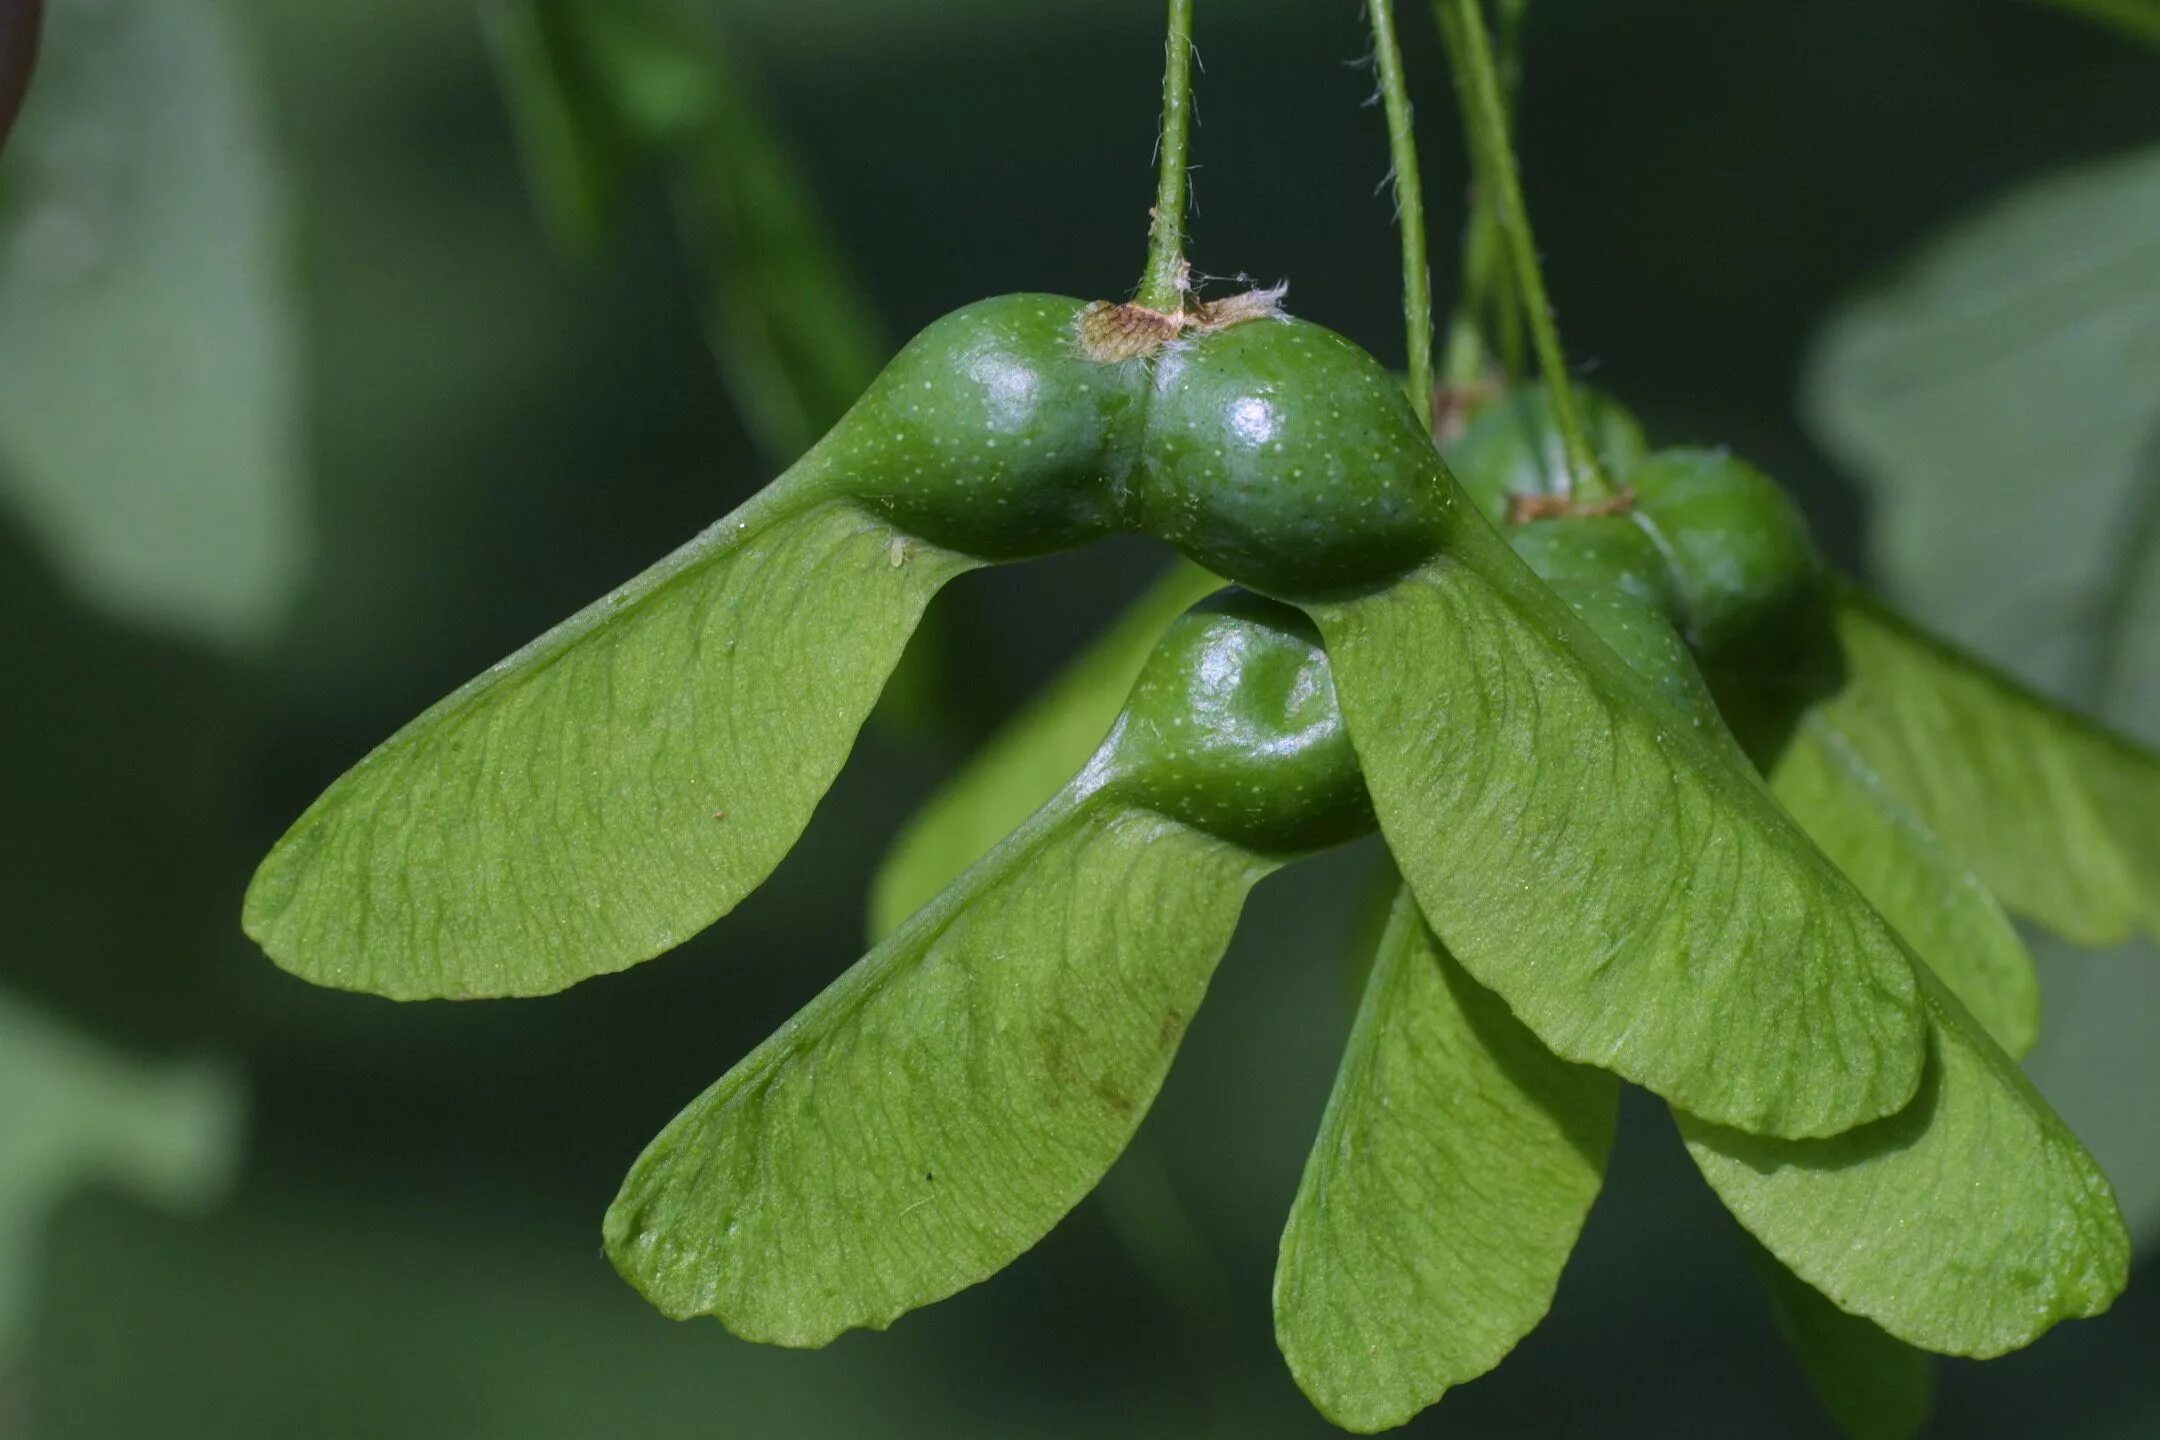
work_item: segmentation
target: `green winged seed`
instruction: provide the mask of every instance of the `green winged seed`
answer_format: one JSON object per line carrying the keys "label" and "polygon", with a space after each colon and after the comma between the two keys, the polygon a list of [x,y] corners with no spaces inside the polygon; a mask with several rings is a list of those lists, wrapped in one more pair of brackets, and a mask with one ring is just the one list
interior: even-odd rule
{"label": "green winged seed", "polygon": [[1518,1015],[1561,1057],[1610,1068],[1682,1106],[1745,1129],[1792,1135],[1828,1135],[1903,1108],[1918,1084],[1925,1043],[1909,957],[1896,935],[1746,772],[1729,743],[1702,734],[1601,644],[1493,536],[1491,547],[1443,557],[1375,595],[1315,608],[1383,832],[1428,918],[1469,972],[1504,996]]}
{"label": "green winged seed", "polygon": [[[1247,889],[1286,858],[1372,824],[1318,648],[1301,617],[1250,597],[1233,597],[1180,620],[1149,663],[1114,734],[1067,789],[676,1117],[637,1162],[605,1222],[607,1250],[625,1276],[670,1316],[714,1315],[743,1337],[792,1346],[820,1346],[851,1327],[876,1327],[994,1273],[1036,1242],[1099,1181],[1143,1119],[1230,935]],[[1228,777],[1257,793],[1226,804],[1218,784]]]}
{"label": "green winged seed", "polygon": [[[536,994],[650,958],[726,912],[772,870],[807,822],[931,593],[972,564],[1037,555],[1131,528],[1166,537],[1212,572],[1304,601],[1336,631],[1376,637],[1338,670],[1351,730],[1377,794],[1405,798],[1444,745],[1472,787],[1448,786],[1382,812],[1413,887],[1468,969],[1498,989],[1560,1054],[1607,1064],[1720,1121],[1790,1133],[1827,1132],[1897,1108],[1918,1078],[1919,1025],[1896,957],[1874,942],[1879,923],[1825,865],[1790,854],[1772,812],[1726,757],[1662,720],[1658,703],[1514,559],[1454,486],[1391,376],[1348,340],[1276,314],[1266,296],[1201,311],[1181,333],[1131,349],[1104,341],[1165,318],[1046,296],[1007,296],[954,313],[917,337],[835,429],[766,493],[666,562],[457,693],[334,784],[267,859],[248,897],[246,927],[280,963],[310,979],[398,996]],[[1428,666],[1425,640],[1364,622],[1412,615],[1438,575],[1494,602],[1461,613],[1479,629],[1451,653],[1471,667]],[[1579,797],[1607,790],[1619,801],[1584,828]],[[1616,775],[1588,760],[1618,741]],[[1798,1054],[1799,1035],[1832,1047]]]}
{"label": "green winged seed", "polygon": [[886,936],[1049,799],[1082,766],[1110,728],[1151,650],[1177,616],[1223,584],[1219,579],[1180,559],[1045,690],[996,734],[905,828],[883,861],[871,887],[869,929],[873,941]]}
{"label": "green winged seed", "polygon": [[[1758,473],[1717,452],[1663,451],[1634,467],[1642,505],[1626,514],[1536,520],[1507,527],[1511,547],[1640,675],[1656,684],[1678,711],[1715,735],[1724,729],[1696,667],[1682,659],[1659,605],[1676,616],[1694,615],[1700,632],[1762,633],[1756,610],[1827,624],[1830,612],[1805,603],[1822,578],[1803,525],[1788,499]],[[1779,802],[2015,1058],[2031,1050],[2039,1024],[2039,982],[2028,951],[1993,896],[1885,784],[1838,726],[1835,696],[1775,726],[1788,734],[1769,768]],[[1803,664],[1819,647],[1770,645],[1750,657],[1768,680],[1777,664]],[[1717,544],[1721,527],[1752,542]],[[1696,557],[1690,566],[1670,563],[1682,553]]]}
{"label": "green winged seed", "polygon": [[[1388,842],[1428,917],[1459,960],[1564,1058],[1607,1067],[1690,1108],[1744,1128],[1793,1135],[1829,1134],[1901,1109],[1918,1085],[1925,1040],[1907,953],[1893,932],[1768,797],[1730,746],[1698,735],[1575,618],[1471,508],[1387,374],[1367,356],[1313,326],[1250,324],[1166,355],[1154,374],[1147,458],[1150,485],[1184,500],[1165,533],[1211,570],[1301,602],[1325,635],[1344,712]],[[1247,553],[1265,537],[1316,562],[1296,577]],[[1367,471],[1349,496],[1330,484],[1326,465]],[[1312,391],[1286,383],[1292,373],[1328,380]],[[1164,491],[1160,475],[1176,468],[1182,482]]]}
{"label": "green winged seed", "polygon": [[705,927],[760,883],[792,845],[837,771],[928,599],[972,560],[908,538],[856,504],[803,487],[770,490],[665,561],[439,702],[333,784],[263,862],[246,897],[245,928],[280,965],[316,983],[403,998],[541,995],[660,954]]}
{"label": "green winged seed", "polygon": [[1702,1173],[1737,1219],[1796,1275],[1840,1307],[1927,1351],[1986,1358],[2029,1344],[2060,1320],[2101,1314],[2127,1282],[2130,1245],[2115,1198],[2098,1166],[2011,1061],[1925,966],[1918,967],[1931,1030],[1930,1064],[1918,1098],[1898,1115],[1831,1138],[1797,1141],[1749,1135],[1680,1114],[1681,1130]]}
{"label": "green winged seed", "polygon": [[[1446,552],[1428,568],[1493,601],[1459,618],[1433,613],[1471,669],[1425,666],[1418,639],[1383,627],[1363,646],[1353,637],[1425,589],[1424,571],[1386,586],[1386,570],[1341,598],[1303,597],[1339,650],[1346,637],[1358,654],[1336,666],[1374,792],[1405,801],[1386,821],[1407,873],[1465,963],[1565,1056],[1601,1064],[1738,1125],[1825,1134],[1898,1109],[1918,1082],[1923,1040],[1904,950],[1866,903],[1765,797],[1727,738],[1665,611],[1680,606],[1658,538],[1628,517],[1517,527],[1515,543],[1534,548],[1549,530],[1569,538],[1534,557],[1597,633],[1592,639],[1470,513],[1388,377],[1362,353],[1315,327],[1275,321],[1246,325],[1169,350],[1152,375],[1144,493],[1169,496],[1177,538],[1213,568],[1252,579],[1252,547],[1305,547],[1311,520],[1376,539],[1369,554],[1392,562],[1445,533]],[[1603,843],[1577,818],[1582,794],[1636,796],[1603,814]],[[1357,461],[1395,479],[1345,503],[1339,485]],[[1618,740],[1630,741],[1618,788],[1602,756]],[[1464,785],[1424,807],[1419,788],[1454,778]],[[1360,726],[1355,687],[1370,688],[1375,724]],[[1785,883],[1755,888],[1752,875],[1765,860]],[[1645,676],[1632,676],[1604,646],[1627,650]],[[1288,382],[1295,374],[1327,378],[1311,392]]]}
{"label": "green winged seed", "polygon": [[714,1315],[743,1338],[790,1346],[821,1346],[849,1328],[876,1328],[993,1274],[1034,1244],[1101,1179],[1145,1114],[1232,930],[1246,889],[1273,864],[1176,821],[1100,794],[1067,796],[993,852],[687,1108],[639,1159],[605,1220],[606,1247],[622,1274],[668,1316]]}
{"label": "green winged seed", "polygon": [[[1145,493],[1177,499],[1155,528],[1213,571],[1299,601],[1321,624],[1347,721],[1390,846],[1427,915],[1458,958],[1563,1057],[1610,1068],[1688,1107],[1745,1128],[1795,1135],[1828,1134],[1901,1109],[1918,1085],[1925,1040],[1907,954],[1894,933],[1770,800],[1733,751],[1687,728],[1516,559],[1455,486],[1391,378],[1368,356],[1314,326],[1253,323],[1166,353],[1153,374]],[[1285,552],[1312,562],[1291,575]],[[1331,481],[1364,470],[1348,492]]]}
{"label": "green winged seed", "polygon": [[1825,710],[1894,794],[1951,848],[2007,906],[2084,945],[2115,943],[2135,932],[2160,933],[2160,757],[2049,702],[1976,659],[1919,631],[1850,586],[1837,596],[1837,630],[1849,671],[1849,683]]}
{"label": "green winged seed", "polygon": [[[632,965],[671,948],[731,909],[786,855],[833,778],[928,601],[946,581],[989,558],[1054,549],[1102,531],[1100,471],[1122,384],[1072,348],[1073,302],[1019,295],[958,312],[921,334],[832,433],[774,484],[652,569],[498,664],[413,721],[329,788],[270,853],[249,889],[243,924],[275,961],[310,981],[401,998],[535,995]],[[1004,497],[1002,536],[963,514],[937,543],[906,526]]]}
{"label": "green winged seed", "polygon": [[1341,1067],[1282,1239],[1273,1292],[1277,1340],[1299,1385],[1331,1422],[1366,1433],[1403,1424],[1454,1386],[1491,1370],[1544,1317],[1602,1179],[1614,1127],[1617,1086],[1610,1075],[1558,1061],[1512,1017],[1499,999],[1470,980],[1429,931],[1406,890],[1396,900]]}
{"label": "green winged seed", "polygon": [[[2035,1017],[2028,959],[1988,894],[1935,846],[1927,831],[1880,789],[1834,729],[1829,706],[1804,713],[1775,771],[1779,790],[1817,839],[1890,918],[1904,926],[1951,978],[1951,987],[1987,1001],[1992,1021],[2013,1040],[2028,1041]],[[1658,621],[1629,613],[1647,606],[1642,559],[1617,540],[1619,517],[1577,517],[1510,528],[1515,547],[1631,668],[1657,684],[1678,715],[1719,737],[1725,735],[1684,655],[1657,641]],[[1900,1433],[1914,1427],[1925,1407],[1925,1373],[1867,1320],[1844,1315],[1772,1261],[1767,1266],[1774,1301],[1826,1403],[1857,1433]],[[1816,1170],[1796,1163],[1756,1170],[1753,1214],[1788,1217],[1795,1226],[1821,1221],[1809,1234],[1825,1255],[1841,1255],[1861,1236],[1876,1269],[1896,1272],[1914,1296],[1941,1290],[1931,1270],[1957,1224],[1905,1225],[1900,1211],[1876,1216],[1859,1207],[1834,1215],[1821,1208]],[[1936,1110],[1926,1090],[1906,1112],[1836,1139],[1777,1143],[1681,1117],[1691,1137],[1718,1133],[1755,1155],[1835,1155],[1859,1136],[1901,1133],[1903,1150],[1956,1147],[1955,1132],[1975,1107]],[[2039,1108],[2026,1116],[2074,1152],[2109,1216],[2114,1206],[2090,1161],[1926,966],[1916,967],[1935,1031],[1930,1075],[1939,1085],[1945,1034],[1993,1060],[2011,1081],[2012,1107]],[[2021,1199],[2069,1234],[2093,1215],[2044,1214],[2061,1177],[2008,1156],[1964,1156],[1976,1174],[1992,1167],[2006,1196],[1991,1218],[2000,1219]],[[1966,1279],[1971,1304],[2015,1305],[2032,1278],[2008,1266],[1990,1293],[1984,1272]],[[1897,1179],[1925,1188],[1907,1169],[1880,1182],[1881,1196],[1894,1207]],[[1735,1203],[1735,1211],[1767,1240],[1774,1238]],[[1800,1256],[1773,1240],[1773,1248],[1798,1265]],[[1634,473],[1654,475],[1661,462],[1652,459]],[[1872,1159],[1855,1168],[1883,1170],[1889,1161]],[[1943,1175],[1959,1174],[1955,1161],[1941,1164]],[[1736,492],[1746,501],[1753,484],[1741,483]],[[1955,1195],[1955,1178],[1935,1182]],[[1695,1142],[1699,1161],[1711,1142]],[[1714,1184],[1722,1173],[1704,1160]],[[1768,573],[1778,566],[1740,567]]]}

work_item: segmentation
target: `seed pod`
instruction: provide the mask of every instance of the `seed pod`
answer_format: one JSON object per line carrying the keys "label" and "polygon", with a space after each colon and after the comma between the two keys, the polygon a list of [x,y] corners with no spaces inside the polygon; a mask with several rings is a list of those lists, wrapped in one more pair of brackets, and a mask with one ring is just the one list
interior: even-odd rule
{"label": "seed pod", "polygon": [[[1447,462],[1478,507],[1494,523],[1504,522],[1517,498],[1562,495],[1570,492],[1567,456],[1542,385],[1522,386],[1479,410],[1462,437],[1445,448]],[[1595,448],[1609,479],[1622,484],[1648,450],[1642,427],[1623,406],[1599,392],[1577,385],[1576,394]]]}
{"label": "seed pod", "polygon": [[1440,550],[1458,494],[1393,377],[1361,348],[1322,327],[1286,318],[1266,318],[1172,343],[1155,360],[1147,425],[1135,485],[1136,520],[1141,528],[1171,542],[1207,569],[1272,594],[1302,598],[1386,581]]}
{"label": "seed pod", "polygon": [[1640,514],[1665,548],[1681,604],[1680,617],[1691,644],[1713,665],[1755,646],[1821,584],[1822,566],[1801,512],[1788,495],[1765,475],[1723,451],[1672,449],[1651,455],[1631,476]]}
{"label": "seed pod", "polygon": [[991,562],[1027,558],[1077,546],[1119,528],[1116,477],[1124,473],[1137,432],[1145,378],[1136,367],[1099,364],[1081,355],[1075,331],[1083,302],[1060,296],[1023,294],[986,299],[942,317],[909,343],[833,431],[805,458],[804,466],[847,477],[841,487],[904,531]]}
{"label": "seed pod", "polygon": [[1187,612],[1167,632],[1143,671],[1105,751],[1105,760],[1122,792],[1174,818],[1228,840],[1271,854],[1322,849],[1369,831],[1375,823],[1316,631],[1301,611],[1233,589]]}

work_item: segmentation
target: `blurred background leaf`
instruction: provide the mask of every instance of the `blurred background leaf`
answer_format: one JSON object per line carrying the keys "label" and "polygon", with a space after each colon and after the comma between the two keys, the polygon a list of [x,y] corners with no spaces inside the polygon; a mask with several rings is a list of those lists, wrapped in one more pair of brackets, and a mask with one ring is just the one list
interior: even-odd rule
{"label": "blurred background leaf", "polygon": [[233,30],[216,0],[108,0],[52,6],[34,97],[9,150],[0,211],[0,494],[27,522],[78,591],[116,615],[238,647],[261,641],[280,624],[301,581],[307,523],[301,459],[300,369],[303,359],[285,238],[286,210],[257,86]]}
{"label": "blurred background leaf", "polygon": [[2041,0],[2061,9],[2114,28],[2126,35],[2160,46],[2160,0]]}
{"label": "blurred background leaf", "polygon": [[0,989],[0,1173],[0,1376],[20,1360],[35,1294],[36,1265],[50,1213],[80,1185],[98,1184],[168,1210],[203,1211],[233,1184],[241,1155],[244,1099],[240,1079],[230,1066],[199,1059],[143,1064]]}
{"label": "blurred background leaf", "polygon": [[[1893,593],[1919,617],[2048,692],[2160,745],[2160,148],[2145,148],[2022,183],[1928,241],[1890,277],[1827,322],[1808,368],[1803,408],[1821,441],[1878,500],[1872,552]],[[2160,1004],[2160,956],[2147,941],[2096,957],[2037,933],[2033,944],[2043,971],[2042,1033],[2026,1069],[2104,1164],[2142,1241],[2160,1238],[2160,1148],[2144,1097],[2160,1094],[2160,1050],[2148,1037]]]}

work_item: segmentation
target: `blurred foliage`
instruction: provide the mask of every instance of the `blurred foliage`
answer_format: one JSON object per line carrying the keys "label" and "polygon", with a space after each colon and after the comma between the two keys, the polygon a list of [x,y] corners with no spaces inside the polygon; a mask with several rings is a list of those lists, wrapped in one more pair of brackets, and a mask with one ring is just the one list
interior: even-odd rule
{"label": "blurred foliage", "polygon": [[297,400],[299,355],[279,188],[256,91],[228,22],[211,6],[133,1],[55,13],[32,107],[0,174],[0,623],[0,754],[0,904],[10,923],[0,954],[0,1376],[21,1359],[48,1215],[80,1186],[100,1182],[168,1207],[201,1208],[230,1184],[242,1151],[243,1088],[236,1063],[205,1058],[235,1031],[217,962],[235,957],[226,892],[239,857],[234,788],[242,706],[225,665],[190,639],[231,650],[261,643],[287,612],[306,560]]}
{"label": "blurred foliage", "polygon": [[2062,9],[2085,17],[2095,22],[2113,27],[2126,34],[2160,46],[2160,0],[2042,0]]}
{"label": "blurred foliage", "polygon": [[[40,1439],[751,1434],[1321,1436],[1268,1335],[1268,1288],[1279,1232],[1351,1018],[1338,949],[1374,859],[1361,849],[1260,888],[1161,1101],[1104,1192],[996,1283],[813,1357],[756,1348],[657,1317],[599,1258],[598,1219],[628,1161],[665,1120],[859,952],[863,884],[892,833],[963,745],[902,748],[874,734],[766,892],[681,954],[552,999],[509,1006],[396,1007],[311,991],[247,952],[232,932],[246,866],[323,784],[438,694],[657,557],[757,488],[770,462],[713,373],[702,281],[662,186],[629,197],[611,256],[564,268],[540,231],[474,10],[427,0],[336,6],[228,0],[292,193],[294,385],[317,543],[280,556],[300,603],[263,660],[235,664],[155,613],[94,609],[39,518],[0,522],[1,899],[28,927],[0,944],[0,978],[113,1044],[235,1047],[255,1081],[249,1169],[235,1204],[194,1222],[111,1197],[77,1200],[43,1241],[35,1328],[14,1386],[0,1373],[0,1432]],[[2022,0],[1835,0],[1814,7],[1545,1],[1532,9],[1523,131],[1532,195],[1570,343],[1664,435],[1732,443],[1800,491],[1824,536],[1856,564],[1862,506],[1791,414],[1797,364],[1821,315],[1881,260],[2019,179],[2158,140],[2150,53]],[[1155,4],[707,0],[735,74],[752,78],[876,308],[901,333],[971,298],[1013,288],[1122,295],[1142,254],[1161,37]],[[1497,1375],[1465,1387],[1417,1431],[1482,1436],[1669,1434],[1827,1435],[1717,1211],[1654,1107],[1627,1106],[1610,1182],[1548,1324]],[[1368,114],[1359,8],[1216,0],[1202,7],[1197,251],[1202,268],[1292,277],[1297,310],[1389,352],[1400,329],[1385,157]],[[1942,1366],[1936,1435],[2064,1434],[2126,1440],[2160,1431],[2160,1279],[2149,1261],[2113,1313],[2001,1362]],[[1136,544],[968,579],[967,709],[1005,714],[1160,570],[1161,554]],[[2051,961],[2038,1073],[2112,1168],[2152,1135],[2130,1094],[2095,1074],[2082,1098],[2045,1070],[2061,1034],[2121,1056],[2152,1052],[2148,954]],[[1432,37],[1407,27],[1431,196],[1465,185]],[[22,136],[61,87],[64,8],[86,29],[149,3],[60,6]],[[29,150],[0,159],[0,251],[13,256],[34,172]],[[57,351],[21,351],[0,324],[0,414]],[[243,532],[190,523],[193,566],[244,569]],[[100,418],[153,448],[167,419],[133,408]],[[234,185],[260,162],[239,144],[214,156]],[[1187,1266],[1136,1266],[1134,1233]],[[212,293],[171,267],[172,304]],[[208,6],[159,3],[174,27]]]}
{"label": "blurred foliage", "polygon": [[264,641],[289,610],[308,555],[299,400],[304,355],[292,302],[283,195],[255,82],[220,6],[211,0],[109,0],[109,4],[54,6],[31,105],[10,148],[0,203],[0,487],[80,592],[107,611],[151,626],[240,646]]}
{"label": "blurred foliage", "polygon": [[169,1209],[202,1210],[213,1204],[232,1183],[240,1160],[244,1104],[239,1078],[229,1067],[201,1060],[145,1065],[0,991],[0,1125],[0,1375],[18,1359],[27,1338],[39,1255],[49,1214],[81,1184],[96,1181]]}
{"label": "blurred foliage", "polygon": [[499,71],[541,214],[566,252],[591,256],[616,237],[639,180],[655,170],[667,174],[701,287],[707,333],[735,403],[772,464],[785,465],[813,443],[866,387],[891,347],[878,336],[876,316],[761,108],[720,52],[716,36],[667,0],[490,0],[485,6]]}
{"label": "blurred foliage", "polygon": [[[1935,238],[1890,278],[1828,323],[1808,371],[1806,411],[1827,445],[1880,499],[1873,551],[1897,594],[1927,620],[2035,684],[2152,743],[2160,743],[2160,243],[2160,148],[2148,148],[2025,183]],[[2144,1033],[2160,1006],[2160,959],[2147,942],[2096,958],[2043,935],[2034,938],[2045,972],[2042,1039],[2026,1068],[2103,1162],[2141,1239],[2160,1237],[2160,1156],[2153,1116],[2130,1098],[2160,1093],[2160,1051]]]}

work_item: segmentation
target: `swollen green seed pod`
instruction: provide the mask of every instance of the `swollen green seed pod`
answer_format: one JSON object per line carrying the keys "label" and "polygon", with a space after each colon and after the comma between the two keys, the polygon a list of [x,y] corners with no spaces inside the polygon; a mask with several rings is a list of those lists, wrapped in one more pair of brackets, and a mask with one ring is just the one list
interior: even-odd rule
{"label": "swollen green seed pod", "polygon": [[1324,848],[1370,831],[1375,823],[1316,630],[1301,611],[1234,589],[1190,609],[1168,630],[1145,667],[1099,760],[1120,792],[1176,819],[1258,851],[1287,854]]}
{"label": "swollen green seed pod", "polygon": [[1136,518],[1143,529],[1173,543],[1207,569],[1273,594],[1309,596],[1387,580],[1441,549],[1455,490],[1393,376],[1356,345],[1317,325],[1275,316],[1170,344],[1154,362],[1148,418],[1135,485]]}
{"label": "swollen green seed pod", "polygon": [[1757,668],[1779,661],[1820,618],[1817,602],[1823,591],[1824,569],[1800,511],[1787,493],[1759,471],[1723,451],[1676,449],[1657,452],[1636,468],[1629,479],[1637,498],[1636,517],[1655,536],[1671,567],[1683,632],[1708,669]]}
{"label": "swollen green seed pod", "polygon": [[1117,306],[1106,313],[1137,317],[1109,339],[1081,336],[1083,319],[1107,312],[1066,297],[1015,294],[971,305],[934,323],[909,344],[809,461],[845,479],[838,487],[914,535],[985,559],[1004,560],[1050,553],[1129,527],[1166,539],[1215,572],[1275,594],[1314,595],[1387,580],[1441,548],[1452,489],[1393,377],[1357,346],[1322,327],[1282,316],[1269,304],[1215,307],[1220,318],[1198,323]]}
{"label": "swollen green seed pod", "polygon": [[1748,663],[1751,677],[1793,666],[1816,619],[1803,604],[1797,621],[1782,611],[1815,583],[1820,564],[1795,506],[1767,478],[1722,454],[1673,450],[1646,457],[1643,431],[1626,409],[1594,391],[1580,392],[1602,461],[1626,488],[1611,513],[1584,513],[1522,519],[1523,501],[1563,492],[1566,456],[1542,388],[1526,388],[1486,407],[1447,453],[1466,491],[1506,535],[1513,550],[1674,708],[1699,728],[1722,735],[1725,728],[1706,668]]}
{"label": "swollen green seed pod", "polygon": [[932,323],[909,343],[804,463],[849,478],[839,487],[913,535],[987,560],[1018,560],[1073,547],[1120,529],[1117,483],[1136,438],[1146,378],[1134,368],[1100,364],[1082,356],[1075,333],[1083,302],[1054,295],[1016,294],[971,304]]}
{"label": "swollen green seed pod", "polygon": [[[1545,389],[1540,385],[1522,386],[1480,408],[1461,437],[1445,447],[1446,460],[1480,511],[1496,524],[1505,521],[1518,498],[1567,494],[1570,488],[1566,449],[1553,420]],[[1649,449],[1641,426],[1625,408],[1596,390],[1577,385],[1576,394],[1595,449],[1609,479],[1622,485]]]}

